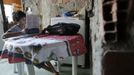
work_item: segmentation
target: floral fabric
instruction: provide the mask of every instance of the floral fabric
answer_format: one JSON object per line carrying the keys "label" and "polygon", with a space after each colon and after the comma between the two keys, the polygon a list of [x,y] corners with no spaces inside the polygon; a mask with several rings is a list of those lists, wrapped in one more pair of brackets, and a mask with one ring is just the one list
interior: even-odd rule
{"label": "floral fabric", "polygon": [[2,51],[0,51],[0,57],[3,58],[8,58],[9,62],[10,63],[23,62],[27,61],[27,59],[31,61],[32,63],[37,64],[48,61],[53,59],[56,60],[62,60],[69,56],[76,56],[81,55],[85,53],[86,53],[86,49],[84,43],[83,37],[82,36],[78,34],[78,35],[65,36],[53,35],[41,35],[27,36],[12,38],[9,39],[5,41],[5,44]]}

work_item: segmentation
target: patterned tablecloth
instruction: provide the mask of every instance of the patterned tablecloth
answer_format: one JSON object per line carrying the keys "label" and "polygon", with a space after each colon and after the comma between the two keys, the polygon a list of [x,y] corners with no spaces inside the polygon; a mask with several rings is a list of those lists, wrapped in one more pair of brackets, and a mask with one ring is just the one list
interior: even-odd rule
{"label": "patterned tablecloth", "polygon": [[58,60],[62,60],[69,56],[78,56],[83,54],[86,53],[86,49],[84,43],[83,37],[82,36],[78,34],[78,35],[67,36],[55,35],[40,35],[28,36],[28,35],[16,37],[10,38],[5,40],[5,45],[4,43],[3,49],[0,53],[0,57],[3,58],[8,58],[10,64],[11,63],[23,62],[27,59],[31,61],[33,62],[31,63],[37,64],[47,61],[52,60],[50,59]]}

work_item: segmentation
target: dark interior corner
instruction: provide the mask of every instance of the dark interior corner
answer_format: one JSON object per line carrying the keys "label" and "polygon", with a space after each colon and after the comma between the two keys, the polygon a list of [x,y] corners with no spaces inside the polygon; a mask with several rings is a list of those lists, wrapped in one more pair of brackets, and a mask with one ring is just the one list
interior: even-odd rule
{"label": "dark interior corner", "polygon": [[134,58],[134,52],[131,52],[127,51],[129,52],[125,52],[115,51],[117,52],[113,51],[108,51],[110,52],[107,52],[105,56],[103,58],[103,69],[104,75],[134,75],[133,66],[134,68],[134,61],[133,56]]}
{"label": "dark interior corner", "polygon": [[[104,26],[105,35],[104,36],[106,42],[105,46],[106,48],[106,52],[103,57],[102,63],[103,67],[103,74],[106,75],[134,75],[134,69],[133,71],[134,63],[134,59],[133,61],[134,53],[134,1],[132,0],[116,0],[114,3],[114,0],[104,0],[103,4],[103,13],[104,21],[106,21],[106,24]],[[111,13],[112,9],[112,7],[115,2],[116,2],[117,6],[117,11]],[[116,18],[117,18],[117,21],[114,21],[112,20]],[[116,12],[116,16],[112,17]]]}
{"label": "dark interior corner", "polygon": [[[134,19],[133,20],[134,13],[134,1],[132,0],[116,0],[118,1],[110,0],[104,0],[103,5],[103,13],[104,21],[106,22],[104,26],[105,35],[104,36],[105,40],[109,46],[109,47],[113,47],[109,49],[111,49],[115,50],[120,49],[124,49],[121,47],[123,47],[128,50],[129,48],[132,49],[133,49],[134,43],[134,38],[133,40],[134,34],[133,35],[134,29],[133,31],[134,27],[133,23]],[[114,11],[112,10],[113,6],[116,2],[117,6],[113,8],[117,9],[116,8],[118,9]],[[116,17],[112,15],[115,15],[116,12]],[[117,19],[117,21],[114,20]],[[122,48],[119,48],[120,47]]]}

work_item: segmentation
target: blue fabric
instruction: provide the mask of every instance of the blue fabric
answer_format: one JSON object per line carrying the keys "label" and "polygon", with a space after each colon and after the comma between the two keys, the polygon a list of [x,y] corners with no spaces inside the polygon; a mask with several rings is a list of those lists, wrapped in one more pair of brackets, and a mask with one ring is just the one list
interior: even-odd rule
{"label": "blue fabric", "polygon": [[10,32],[21,32],[23,30],[17,25],[16,25],[12,27],[7,31]]}

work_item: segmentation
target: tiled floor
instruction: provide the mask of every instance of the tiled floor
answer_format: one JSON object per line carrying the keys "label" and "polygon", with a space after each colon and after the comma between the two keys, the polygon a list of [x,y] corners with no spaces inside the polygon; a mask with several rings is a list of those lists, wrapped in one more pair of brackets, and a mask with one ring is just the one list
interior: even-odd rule
{"label": "tiled floor", "polygon": [[[3,60],[0,60],[0,75],[18,75],[18,73],[14,73],[13,69],[14,67],[14,65],[12,64],[10,64],[6,61],[8,60],[3,59],[5,60],[1,59]],[[60,75],[71,75],[72,72],[70,71],[72,71],[71,68],[72,67],[66,66],[61,66],[60,71]],[[35,71],[36,75],[54,75],[54,74],[44,70],[45,69],[39,69],[35,67]],[[78,71],[78,75],[89,75],[90,74],[90,70],[89,69],[85,69],[79,68]],[[29,75],[27,73],[27,69],[25,65],[25,75]]]}

